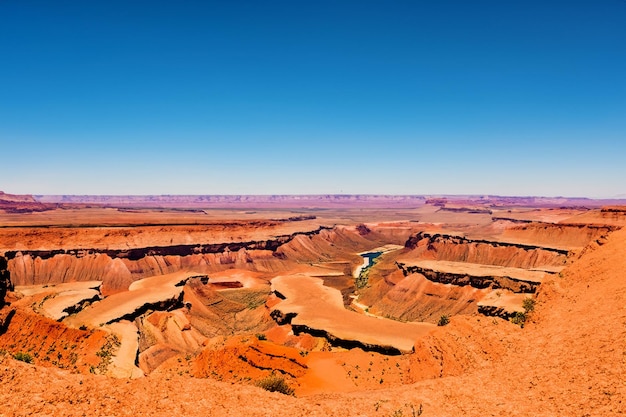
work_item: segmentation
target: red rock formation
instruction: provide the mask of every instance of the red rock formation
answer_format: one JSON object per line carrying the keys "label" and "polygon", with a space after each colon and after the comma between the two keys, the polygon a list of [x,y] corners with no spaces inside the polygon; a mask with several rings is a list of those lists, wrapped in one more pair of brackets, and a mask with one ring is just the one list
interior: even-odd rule
{"label": "red rock formation", "polygon": [[8,269],[7,259],[0,255],[0,308],[4,307],[5,301],[5,297],[8,290],[11,290],[12,286],[12,283],[10,279],[10,273]]}
{"label": "red rock formation", "polygon": [[0,332],[0,348],[14,354],[20,352],[30,354],[35,364],[45,366],[53,366],[78,372],[87,373],[99,366],[105,357],[98,354],[107,343],[107,333],[99,330],[83,330],[70,328],[63,324],[20,308],[11,309],[6,307],[0,313],[3,317],[0,321],[4,321],[4,332]]}
{"label": "red rock formation", "polygon": [[53,209],[59,206],[56,204],[46,204],[36,201],[32,195],[22,195],[8,194],[0,191],[0,210],[3,210],[8,213],[27,213],[37,211],[44,211]]}
{"label": "red rock formation", "polygon": [[411,274],[405,277],[399,269],[385,279],[373,283],[371,288],[363,292],[358,301],[369,307],[368,311],[373,314],[392,317],[400,320],[417,321],[423,321],[433,323],[437,323],[441,315],[473,314],[477,312],[477,303],[490,291],[473,288],[469,286],[462,287],[437,283],[429,280],[419,274]]}
{"label": "red rock formation", "polygon": [[617,229],[616,227],[603,225],[548,223],[533,222],[533,223],[521,225],[506,229],[502,233],[501,239],[510,242],[534,245],[569,250],[580,250],[590,242],[608,234]]}
{"label": "red rock formation", "polygon": [[252,340],[231,339],[224,347],[208,347],[195,359],[193,372],[195,376],[205,378],[209,377],[221,380],[242,382],[247,381],[253,382],[273,374],[277,374],[283,376],[292,383],[299,377],[303,376],[308,368],[304,358],[297,349],[278,345],[268,342],[254,339]]}
{"label": "red rock formation", "polygon": [[535,268],[548,268],[557,266],[562,267],[567,257],[567,250],[554,250],[549,247],[545,248],[535,245],[525,245],[493,240],[493,241],[469,239],[465,237],[441,234],[433,234],[420,232],[410,238],[405,245],[409,250],[397,257],[404,259],[429,259],[445,261],[466,262],[470,263],[530,269]]}

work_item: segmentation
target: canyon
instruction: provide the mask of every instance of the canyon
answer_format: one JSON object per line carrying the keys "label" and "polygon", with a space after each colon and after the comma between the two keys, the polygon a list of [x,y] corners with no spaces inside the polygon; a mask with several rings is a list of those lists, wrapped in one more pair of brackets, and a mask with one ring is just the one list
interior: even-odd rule
{"label": "canyon", "polygon": [[[473,196],[18,196],[1,193],[0,200],[0,396],[6,407],[0,414],[108,415],[181,413],[187,415],[416,415],[418,409],[425,415],[578,415],[581,409],[591,415],[618,415],[626,410],[623,381],[626,346],[623,269],[626,240],[626,211],[620,202],[582,199]],[[294,397],[258,388],[277,377],[294,393]],[[364,254],[381,254],[364,262]]]}

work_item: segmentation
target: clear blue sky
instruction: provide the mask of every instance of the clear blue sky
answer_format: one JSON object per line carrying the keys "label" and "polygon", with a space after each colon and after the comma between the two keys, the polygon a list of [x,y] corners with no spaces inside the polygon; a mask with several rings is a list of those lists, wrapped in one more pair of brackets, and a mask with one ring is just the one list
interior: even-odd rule
{"label": "clear blue sky", "polygon": [[626,194],[626,0],[436,1],[178,1],[56,1],[0,0],[0,190],[16,193],[51,194],[286,194],[331,193],[551,195],[608,197]]}

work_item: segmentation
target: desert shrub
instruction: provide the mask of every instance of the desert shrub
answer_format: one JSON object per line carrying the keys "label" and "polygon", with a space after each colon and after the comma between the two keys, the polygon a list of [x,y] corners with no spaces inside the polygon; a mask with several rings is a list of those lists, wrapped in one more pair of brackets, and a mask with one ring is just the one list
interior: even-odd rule
{"label": "desert shrub", "polygon": [[511,322],[523,328],[529,314],[534,311],[536,300],[530,297],[524,299],[522,305],[524,312],[516,312],[510,319]]}
{"label": "desert shrub", "polygon": [[361,289],[367,286],[369,277],[369,267],[362,270],[361,271],[359,275],[355,280],[355,285],[357,289]]}
{"label": "desert shrub", "polygon": [[450,319],[448,314],[444,314],[442,315],[441,315],[437,324],[439,326],[444,326],[450,323]]}
{"label": "desert shrub", "polygon": [[[412,417],[416,417],[421,416],[423,412],[423,408],[421,403],[417,408],[411,403],[407,404],[405,404],[404,408],[410,408],[410,414]],[[402,408],[400,408],[396,410],[391,414],[391,417],[403,417],[404,413]]]}
{"label": "desert shrub", "polygon": [[523,327],[527,317],[526,313],[520,312],[516,312],[510,320],[513,324],[519,325]]}
{"label": "desert shrub", "polygon": [[294,389],[289,386],[285,381],[284,378],[276,375],[271,375],[267,377],[257,381],[255,386],[257,386],[271,392],[278,392],[287,395],[293,395]]}
{"label": "desert shrub", "polygon": [[28,353],[20,352],[18,352],[13,355],[13,357],[17,360],[22,361],[27,363],[31,363],[34,361],[33,360],[32,356]]}
{"label": "desert shrub", "polygon": [[523,301],[522,306],[525,312],[528,313],[534,311],[536,300],[532,298],[525,298]]}
{"label": "desert shrub", "polygon": [[258,333],[255,335],[258,340],[263,341],[267,340],[267,338],[265,334],[261,333]]}

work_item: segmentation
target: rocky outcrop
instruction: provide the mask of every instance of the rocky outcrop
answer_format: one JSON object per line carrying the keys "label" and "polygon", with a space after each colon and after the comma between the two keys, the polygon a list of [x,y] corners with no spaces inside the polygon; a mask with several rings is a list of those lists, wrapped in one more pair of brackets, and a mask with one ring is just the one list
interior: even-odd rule
{"label": "rocky outcrop", "polygon": [[7,213],[28,213],[36,211],[47,211],[59,206],[56,204],[47,204],[36,201],[32,195],[22,195],[8,194],[0,191],[0,208]]}
{"label": "rocky outcrop", "polygon": [[475,239],[471,239],[461,236],[420,232],[410,237],[405,243],[405,247],[412,250],[409,256],[447,261],[464,262],[530,269],[549,266],[562,266],[569,254],[568,250],[545,247],[527,244]]}
{"label": "rocky outcrop", "polygon": [[171,274],[152,277],[134,282],[127,291],[117,293],[89,306],[76,314],[65,319],[65,323],[71,326],[78,327],[82,326],[97,327],[122,320],[132,321],[149,310],[163,310],[182,307],[183,291],[183,286],[190,278],[194,277],[195,273],[185,272]]}
{"label": "rocky outcrop", "polygon": [[[77,281],[103,280],[103,293],[116,292],[127,288],[134,281],[151,276],[172,273],[182,270],[190,270],[200,273],[205,273],[227,268],[258,269],[271,268],[272,263],[279,262],[282,255],[277,249],[295,239],[306,239],[326,231],[331,227],[322,226],[315,230],[295,233],[260,241],[209,243],[205,244],[160,246],[126,249],[72,249],[7,251],[8,267],[16,284],[21,285],[47,284]],[[256,260],[262,260],[258,266],[253,266]]]}
{"label": "rocky outcrop", "polygon": [[10,273],[8,269],[8,265],[7,260],[5,257],[0,256],[0,309],[4,306],[5,302],[5,298],[7,291],[12,289],[12,284],[10,278]]}
{"label": "rocky outcrop", "polygon": [[442,315],[456,315],[460,314],[471,315],[477,313],[477,302],[489,293],[489,289],[480,289],[469,286],[446,285],[432,281],[420,274],[411,274],[404,276],[401,270],[397,269],[393,273],[372,283],[370,287],[359,291],[359,301],[363,303],[370,313],[382,316],[388,316],[401,321],[422,321],[436,324]]}
{"label": "rocky outcrop", "polygon": [[458,213],[481,214],[492,214],[492,210],[488,209],[489,208],[471,207],[443,207],[438,211],[447,212]]}
{"label": "rocky outcrop", "polygon": [[434,282],[459,286],[470,286],[480,289],[490,288],[497,289],[501,288],[520,293],[534,293],[541,283],[541,277],[546,272],[538,271],[527,271],[515,268],[501,268],[485,265],[473,265],[448,262],[422,261],[411,265],[398,262],[397,265],[402,271],[405,276],[412,274],[419,274]]}
{"label": "rocky outcrop", "polygon": [[489,305],[485,305],[479,304],[478,307],[478,311],[481,315],[499,317],[507,320],[513,317],[517,311],[523,312],[523,308],[516,311],[511,311],[504,308],[500,306]]}
{"label": "rocky outcrop", "polygon": [[22,309],[10,309],[2,310],[9,314],[0,314],[0,321],[5,323],[4,331],[0,330],[0,350],[5,350],[12,353],[20,352],[27,352],[32,355],[34,363],[38,365],[59,367],[76,372],[89,373],[90,369],[96,369],[103,359],[102,353],[106,340],[107,333],[100,330],[84,330],[69,327],[56,321]]}
{"label": "rocky outcrop", "polygon": [[308,369],[305,356],[296,348],[276,345],[270,342],[261,341],[253,339],[252,341],[246,339],[220,347],[207,347],[200,353],[194,361],[194,376],[201,378],[217,378],[221,380],[235,382],[249,380],[258,380],[271,375],[279,375],[290,382],[295,382],[296,379],[304,376]]}
{"label": "rocky outcrop", "polygon": [[587,224],[533,222],[526,224],[520,225],[505,229],[502,234],[501,239],[512,242],[528,245],[535,245],[540,246],[545,249],[552,248],[571,251],[572,250],[579,250],[591,242],[600,238],[608,236],[608,234],[619,229],[619,226]]}
{"label": "rocky outcrop", "polygon": [[316,230],[305,232],[298,232],[291,235],[278,236],[274,239],[261,241],[235,242],[209,243],[203,244],[187,245],[158,246],[127,249],[112,249],[108,250],[100,249],[83,249],[34,250],[12,251],[7,251],[5,255],[8,260],[21,256],[29,255],[34,258],[38,258],[45,260],[55,256],[64,254],[80,258],[96,254],[106,255],[113,258],[127,259],[131,261],[135,261],[148,256],[186,256],[198,254],[210,254],[228,252],[236,252],[242,249],[251,250],[268,250],[274,252],[282,245],[290,241],[299,235],[308,236],[314,235],[319,233],[323,230],[328,230],[333,228],[322,226]]}
{"label": "rocky outcrop", "polygon": [[405,323],[362,315],[344,308],[342,295],[338,290],[324,286],[322,279],[304,276],[292,275],[290,276],[280,276],[272,279],[272,290],[281,298],[280,302],[273,306],[272,315],[280,323],[289,322],[295,332],[304,332],[325,338],[335,345],[349,348],[358,347],[383,353],[407,353],[412,351],[415,340],[430,331],[433,326],[427,323]]}
{"label": "rocky outcrop", "polygon": [[190,323],[187,308],[170,311],[156,311],[139,317],[134,321],[139,329],[139,354],[138,359],[139,365],[143,372],[147,374],[153,371],[164,362],[175,355],[192,354],[202,349],[208,339],[197,331]]}
{"label": "rocky outcrop", "polygon": [[276,255],[284,259],[294,260],[300,262],[328,262],[347,261],[352,263],[355,267],[364,261],[357,253],[368,251],[374,247],[392,243],[402,244],[411,231],[404,228],[397,228],[395,233],[385,226],[360,224],[356,226],[337,226],[331,229],[323,230],[317,234],[301,235],[283,245],[276,251]]}
{"label": "rocky outcrop", "polygon": [[488,316],[496,316],[505,319],[509,319],[513,317],[518,313],[524,313],[525,311],[523,307],[524,300],[529,298],[529,294],[517,293],[512,293],[507,291],[497,290],[490,293],[477,304],[479,313]]}
{"label": "rocky outcrop", "polygon": [[14,291],[22,297],[34,297],[30,307],[36,312],[52,319],[59,321],[68,315],[74,314],[80,311],[87,306],[100,299],[100,293],[101,281],[84,281],[59,284],[15,287]]}

